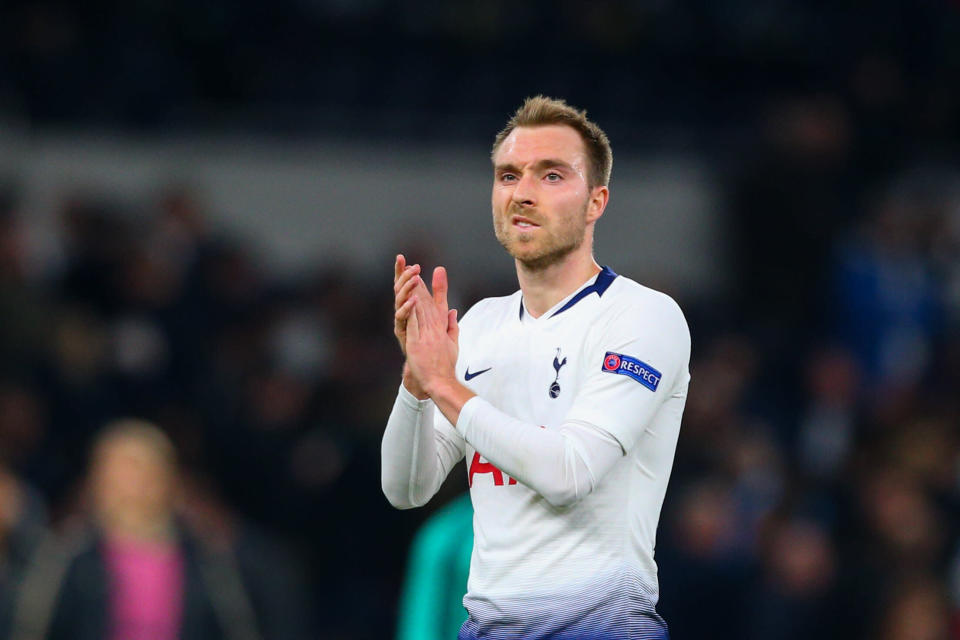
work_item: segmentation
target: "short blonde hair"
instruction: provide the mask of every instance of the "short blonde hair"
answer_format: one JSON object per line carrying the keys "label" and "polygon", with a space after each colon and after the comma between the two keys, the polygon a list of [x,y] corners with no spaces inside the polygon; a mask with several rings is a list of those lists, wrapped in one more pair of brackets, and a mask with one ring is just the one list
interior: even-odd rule
{"label": "short blonde hair", "polygon": [[609,184],[612,167],[612,149],[607,135],[593,122],[587,119],[585,110],[580,110],[567,104],[564,100],[537,95],[526,99],[495,138],[491,155],[495,155],[502,143],[516,127],[532,127],[552,125],[564,125],[573,128],[580,136],[584,144],[588,161],[588,180],[590,188]]}

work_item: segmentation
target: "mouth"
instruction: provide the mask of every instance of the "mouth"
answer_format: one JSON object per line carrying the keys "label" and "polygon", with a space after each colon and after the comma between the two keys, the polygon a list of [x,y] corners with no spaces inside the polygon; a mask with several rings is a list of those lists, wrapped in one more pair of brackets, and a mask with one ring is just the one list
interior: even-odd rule
{"label": "mouth", "polygon": [[511,218],[511,222],[514,227],[525,230],[531,230],[529,229],[539,228],[540,225],[536,224],[531,220],[522,216],[516,216],[516,215]]}

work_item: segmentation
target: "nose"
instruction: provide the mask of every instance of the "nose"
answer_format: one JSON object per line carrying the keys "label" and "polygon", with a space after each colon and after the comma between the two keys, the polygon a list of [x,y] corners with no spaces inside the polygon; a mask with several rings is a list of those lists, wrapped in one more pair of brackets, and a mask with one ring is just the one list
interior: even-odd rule
{"label": "nose", "polygon": [[525,207],[531,207],[536,204],[535,183],[535,177],[529,174],[523,174],[514,188],[512,195],[512,201],[516,204]]}

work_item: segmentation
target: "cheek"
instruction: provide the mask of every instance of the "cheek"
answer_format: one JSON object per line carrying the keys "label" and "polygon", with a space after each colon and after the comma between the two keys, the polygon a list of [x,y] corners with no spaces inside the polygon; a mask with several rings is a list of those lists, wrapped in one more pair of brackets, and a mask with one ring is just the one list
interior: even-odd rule
{"label": "cheek", "polygon": [[499,189],[495,188],[492,193],[491,200],[494,211],[503,211],[510,200],[510,193],[505,189]]}
{"label": "cheek", "polygon": [[570,191],[564,195],[570,206],[575,207],[579,209],[584,207],[589,200],[589,191],[579,185],[577,188]]}
{"label": "cheek", "polygon": [[558,218],[569,222],[580,218],[584,209],[584,204],[582,199],[573,194],[564,194],[563,198],[558,198],[555,202],[555,209],[558,214]]}

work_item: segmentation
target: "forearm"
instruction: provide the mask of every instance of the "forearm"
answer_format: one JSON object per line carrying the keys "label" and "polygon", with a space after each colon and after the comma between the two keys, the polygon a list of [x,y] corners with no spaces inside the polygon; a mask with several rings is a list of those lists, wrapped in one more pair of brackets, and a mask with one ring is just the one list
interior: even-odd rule
{"label": "forearm", "polygon": [[381,454],[382,466],[381,475],[382,489],[389,502],[395,507],[403,509],[422,506],[436,493],[450,469],[461,455],[455,443],[448,442],[433,428],[434,410],[433,402],[419,400],[401,386],[382,438]]}
{"label": "forearm", "polygon": [[556,430],[549,430],[511,417],[480,398],[474,398],[462,406],[456,428],[466,441],[490,462],[506,473],[542,496],[551,504],[558,507],[571,506],[588,495],[610,469],[621,457],[623,452],[618,442],[610,435],[591,425],[565,424]]}
{"label": "forearm", "polygon": [[432,382],[426,391],[436,406],[451,424],[456,425],[459,419],[460,412],[465,403],[477,395],[452,377],[444,377]]}
{"label": "forearm", "polygon": [[405,362],[403,367],[402,382],[402,387],[418,400],[425,400],[429,397],[413,374],[409,365],[409,362]]}

